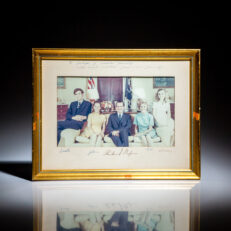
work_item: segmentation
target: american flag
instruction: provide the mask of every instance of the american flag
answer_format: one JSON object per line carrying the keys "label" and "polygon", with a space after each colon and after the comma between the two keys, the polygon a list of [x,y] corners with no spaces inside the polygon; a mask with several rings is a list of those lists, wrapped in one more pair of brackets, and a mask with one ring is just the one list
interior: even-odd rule
{"label": "american flag", "polygon": [[93,99],[95,100],[99,99],[99,96],[97,88],[97,78],[89,77],[88,80],[88,87],[87,91],[88,93],[88,97],[89,99]]}
{"label": "american flag", "polygon": [[93,77],[89,77],[88,82],[88,89],[94,89],[95,87],[95,83]]}
{"label": "american flag", "polygon": [[125,90],[125,98],[127,98],[128,102],[128,107],[130,110],[131,106],[132,94],[132,88],[131,77],[126,77]]}

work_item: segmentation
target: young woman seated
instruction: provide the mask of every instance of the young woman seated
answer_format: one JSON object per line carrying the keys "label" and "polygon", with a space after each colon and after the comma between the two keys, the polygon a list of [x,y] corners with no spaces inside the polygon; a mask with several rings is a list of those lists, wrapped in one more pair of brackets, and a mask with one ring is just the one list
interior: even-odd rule
{"label": "young woman seated", "polygon": [[160,142],[160,137],[158,137],[158,136],[154,128],[153,129],[154,124],[154,120],[152,115],[148,113],[147,108],[147,104],[147,103],[145,102],[141,103],[140,108],[141,112],[137,114],[136,115],[134,119],[135,129],[135,137],[133,138],[140,138],[144,146],[152,146],[152,143],[155,142]]}
{"label": "young woman seated", "polygon": [[78,142],[83,143],[89,143],[94,146],[101,146],[102,139],[104,136],[106,119],[104,115],[101,114],[101,106],[99,101],[96,101],[93,106],[93,112],[90,114],[89,114],[87,122],[87,126],[81,134],[76,139]]}

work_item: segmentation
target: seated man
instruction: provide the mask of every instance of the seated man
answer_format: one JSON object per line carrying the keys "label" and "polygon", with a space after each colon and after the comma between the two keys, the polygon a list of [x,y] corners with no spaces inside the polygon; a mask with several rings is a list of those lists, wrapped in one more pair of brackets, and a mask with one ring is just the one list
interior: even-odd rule
{"label": "seated man", "polygon": [[128,147],[129,145],[128,141],[128,137],[130,134],[130,129],[132,125],[130,115],[128,114],[123,113],[124,109],[124,103],[122,102],[117,102],[116,107],[116,109],[117,113],[111,114],[109,118],[107,126],[107,130],[109,133],[109,138],[110,136],[112,140],[115,145],[121,147]]}
{"label": "seated man", "polygon": [[62,131],[63,130],[69,128],[75,129],[78,130],[82,128],[85,121],[87,121],[88,114],[91,113],[91,108],[92,106],[90,102],[83,100],[84,95],[84,91],[82,89],[78,88],[77,87],[74,91],[74,95],[76,95],[77,101],[75,101],[71,103],[66,115],[66,120],[64,121],[58,121],[57,132],[57,144],[59,143],[60,139],[60,135]]}

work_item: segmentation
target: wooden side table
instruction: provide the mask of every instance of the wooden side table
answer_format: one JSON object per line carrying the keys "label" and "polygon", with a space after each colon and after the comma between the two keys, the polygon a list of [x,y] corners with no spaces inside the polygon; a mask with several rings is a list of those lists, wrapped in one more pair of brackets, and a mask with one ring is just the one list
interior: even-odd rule
{"label": "wooden side table", "polygon": [[57,119],[58,121],[62,121],[66,119],[66,114],[68,110],[68,104],[59,104],[61,105],[57,105]]}

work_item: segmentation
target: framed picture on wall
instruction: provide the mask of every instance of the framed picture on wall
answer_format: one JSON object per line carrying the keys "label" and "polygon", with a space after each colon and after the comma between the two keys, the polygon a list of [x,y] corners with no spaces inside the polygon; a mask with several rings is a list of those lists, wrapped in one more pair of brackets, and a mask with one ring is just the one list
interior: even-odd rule
{"label": "framed picture on wall", "polygon": [[153,88],[170,88],[175,86],[175,80],[174,76],[155,76],[153,79]]}
{"label": "framed picture on wall", "polygon": [[58,77],[57,78],[57,88],[61,89],[65,89],[65,78],[61,76],[60,76]]}
{"label": "framed picture on wall", "polygon": [[123,49],[48,49],[34,48],[33,53],[33,75],[34,97],[33,120],[33,180],[113,179],[200,179],[200,49],[155,50],[151,49],[142,50],[136,49],[131,50]]}

